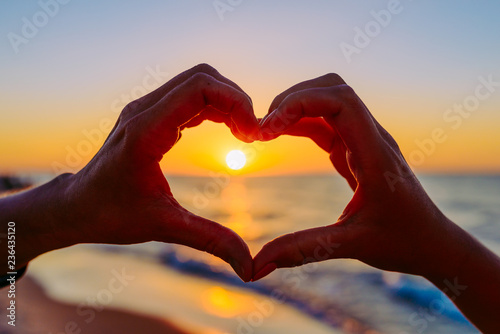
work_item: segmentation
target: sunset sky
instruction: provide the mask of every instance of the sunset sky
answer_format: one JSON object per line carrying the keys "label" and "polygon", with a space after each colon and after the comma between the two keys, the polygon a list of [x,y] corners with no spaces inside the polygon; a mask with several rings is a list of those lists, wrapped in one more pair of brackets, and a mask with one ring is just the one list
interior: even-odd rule
{"label": "sunset sky", "polygon": [[[160,85],[179,73],[201,62],[209,63],[240,86],[252,97],[256,115],[262,117],[275,96],[296,83],[331,72],[339,73],[356,91],[380,123],[394,136],[411,165],[419,172],[500,172],[500,1],[331,1],[199,0],[165,1],[106,1],[60,0],[22,1],[7,0],[0,3],[0,173],[43,171],[76,171],[87,163],[99,148],[125,103]],[[205,123],[197,128],[186,130],[181,141],[164,158],[161,165],[167,173],[205,175],[227,171],[224,160],[226,153],[236,148],[247,152],[248,164],[238,173],[248,175],[269,175],[333,171],[327,155],[307,139],[285,137],[269,143],[244,144],[235,139],[224,125]],[[442,140],[428,147],[435,129],[440,129]],[[464,104],[462,115],[455,110]]]}

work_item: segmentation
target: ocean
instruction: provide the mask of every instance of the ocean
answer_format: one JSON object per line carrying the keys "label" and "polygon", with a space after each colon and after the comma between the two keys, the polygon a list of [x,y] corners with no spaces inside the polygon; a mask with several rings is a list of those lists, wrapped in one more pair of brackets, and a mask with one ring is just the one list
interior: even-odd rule
{"label": "ocean", "polygon": [[[248,290],[254,294],[273,298],[275,291],[280,290],[280,303],[286,304],[330,327],[332,332],[345,333],[479,333],[441,292],[421,277],[381,271],[357,261],[345,259],[333,260],[291,269],[280,269],[260,281],[246,284],[240,281],[226,264],[214,257],[182,246],[156,243],[127,246],[94,246],[101,251],[121,254],[154,262],[173,270],[186,277],[200,277],[222,284]],[[248,244],[253,255],[267,242],[284,233],[334,223],[351,197],[353,192],[339,175],[286,176],[282,177],[230,177],[215,174],[212,178],[167,176],[174,195],[182,205],[195,213],[218,222],[236,231]],[[432,199],[448,217],[483,242],[495,252],[500,255],[500,176],[470,175],[420,175],[419,178]],[[260,333],[258,328],[252,328],[251,333]]]}

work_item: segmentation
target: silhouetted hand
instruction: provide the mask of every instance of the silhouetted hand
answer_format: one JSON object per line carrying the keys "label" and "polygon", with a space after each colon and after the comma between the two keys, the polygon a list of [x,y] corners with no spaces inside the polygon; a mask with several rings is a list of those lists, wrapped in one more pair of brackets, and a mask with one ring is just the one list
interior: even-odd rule
{"label": "silhouetted hand", "polygon": [[[32,189],[36,194],[22,193],[17,196],[25,196],[25,201],[33,200],[35,204],[43,198],[48,222],[29,227],[20,226],[21,231],[18,239],[26,235],[32,242],[32,247],[23,258],[25,263],[42,252],[79,243],[101,243],[124,244],[144,242],[152,240],[180,244],[211,253],[229,263],[244,281],[249,281],[252,274],[252,259],[246,243],[233,231],[214,222],[198,216],[186,210],[176,201],[158,163],[180,138],[182,129],[198,125],[205,119],[226,123],[236,137],[247,142],[252,142],[259,133],[259,124],[254,115],[251,100],[237,85],[225,78],[210,66],[202,64],[195,67],[177,76],[155,91],[127,105],[122,112],[117,123],[100,150],[87,166],[75,175],[66,174],[42,188]],[[14,216],[19,225],[25,219]],[[15,203],[16,195],[11,197],[9,203]],[[43,235],[35,239],[36,232]]]}
{"label": "silhouetted hand", "polygon": [[[255,258],[254,273],[257,273],[267,266],[267,272],[274,267],[290,267],[313,261],[324,260],[328,258],[355,258],[378,268],[406,272],[420,272],[422,252],[429,252],[421,246],[439,238],[452,227],[426,194],[402,156],[395,141],[377,122],[351,88],[337,75],[331,74],[299,84],[276,97],[270,108],[271,113],[262,121],[262,131],[269,140],[281,134],[309,137],[328,153],[333,164],[355,192],[353,197],[335,224],[328,221],[326,226],[285,235],[265,245]],[[332,246],[322,251],[318,249],[326,241]]]}
{"label": "silhouetted hand", "polygon": [[277,268],[298,266],[305,263],[337,258],[350,258],[357,259],[381,269],[425,276],[450,297],[471,321],[484,332],[497,333],[500,328],[500,324],[497,318],[500,280],[500,259],[470,235],[445,217],[428,196],[406,162],[393,138],[375,119],[352,89],[337,74],[330,74],[294,86],[275,98],[266,117],[261,122],[261,130],[266,141],[283,134],[309,137],[328,153],[333,164],[354,191],[354,195],[336,222],[317,222],[327,225],[284,235],[268,243],[254,258],[254,280],[262,278]]}

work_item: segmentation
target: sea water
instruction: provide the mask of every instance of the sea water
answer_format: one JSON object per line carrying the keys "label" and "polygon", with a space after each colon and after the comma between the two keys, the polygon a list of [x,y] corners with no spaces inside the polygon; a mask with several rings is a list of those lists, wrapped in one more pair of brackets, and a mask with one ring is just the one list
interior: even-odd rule
{"label": "sea water", "polygon": [[[268,296],[276,295],[275,291],[280,291],[281,301],[288,304],[341,332],[350,333],[479,333],[441,292],[421,277],[381,271],[355,260],[340,259],[288,269],[277,270],[262,280],[252,283],[242,283],[229,266],[213,256],[182,246],[156,243],[128,246],[95,246],[104,251],[128,253],[135,258],[145,257],[187,276],[197,276],[210,279],[221,284],[238,286]],[[199,215],[218,222],[236,231],[248,244],[254,256],[265,243],[285,233],[334,223],[352,196],[352,191],[339,175],[324,175],[248,178],[220,176],[210,177],[167,177],[174,195],[183,206]],[[438,206],[448,217],[480,240],[496,253],[500,255],[500,176],[470,175],[420,175],[419,179],[430,196]]]}
{"label": "sea water", "polygon": [[[330,260],[317,265],[309,265],[303,268],[281,269],[249,287],[264,293],[269,293],[278,288],[286,294],[286,300],[305,312],[337,328],[348,328],[350,332],[365,332],[368,328],[385,333],[474,333],[478,332],[440,291],[421,277],[381,271],[354,260]],[[230,227],[244,238],[254,255],[267,242],[282,234],[303,229],[334,223],[352,196],[352,192],[343,179],[337,175],[302,176],[253,178],[169,178],[174,194],[184,206],[196,213]],[[424,175],[419,177],[424,187],[441,210],[452,220],[486,244],[496,253],[500,255],[500,176]],[[212,273],[217,266],[184,249],[175,248],[164,253],[165,263],[191,273],[222,279],[221,275]]]}

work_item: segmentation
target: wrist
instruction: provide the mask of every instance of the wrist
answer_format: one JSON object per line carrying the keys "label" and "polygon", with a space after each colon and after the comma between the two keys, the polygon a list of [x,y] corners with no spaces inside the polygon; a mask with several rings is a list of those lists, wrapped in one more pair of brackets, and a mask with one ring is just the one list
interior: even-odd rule
{"label": "wrist", "polygon": [[419,274],[432,282],[441,284],[445,280],[451,280],[463,275],[465,269],[473,256],[479,252],[482,246],[473,236],[445,217],[442,222],[442,229],[436,229],[435,235],[436,237],[435,242],[428,247],[427,257],[422,259],[424,263]]}
{"label": "wrist", "polygon": [[73,174],[63,174],[49,182],[40,186],[0,199],[0,216],[2,223],[15,222],[16,258],[16,267],[21,267],[40,254],[56,249],[66,247],[74,244],[74,240],[71,236],[71,225],[66,223],[71,222],[71,217],[68,213],[70,209],[67,202],[67,194],[68,186],[72,179]]}

